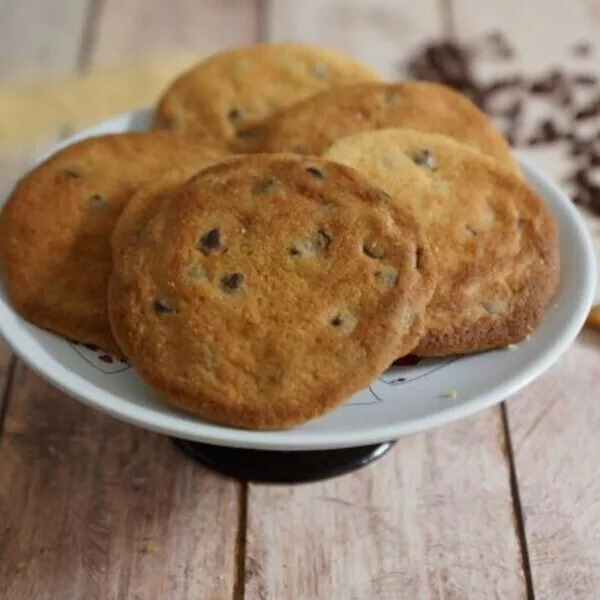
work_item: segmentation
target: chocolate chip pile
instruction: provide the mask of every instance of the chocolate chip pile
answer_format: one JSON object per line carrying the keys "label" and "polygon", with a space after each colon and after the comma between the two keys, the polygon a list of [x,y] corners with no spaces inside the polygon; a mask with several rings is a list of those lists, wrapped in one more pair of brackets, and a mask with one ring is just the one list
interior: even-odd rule
{"label": "chocolate chip pile", "polygon": [[[600,166],[600,86],[597,75],[586,70],[553,68],[532,76],[527,76],[517,71],[490,81],[482,81],[476,74],[477,62],[486,57],[502,62],[511,62],[517,53],[502,32],[494,31],[475,43],[464,43],[446,39],[433,40],[420,48],[401,66],[402,72],[412,78],[432,81],[449,85],[466,95],[492,118],[513,146],[538,147],[564,142],[570,160],[575,166],[564,182],[572,193],[572,199],[577,204],[586,206],[600,215],[600,179],[594,177],[594,170]],[[542,105],[545,113],[551,114],[536,121],[532,131],[523,136],[526,104],[533,101]],[[580,58],[588,57],[594,51],[588,42],[582,41],[570,48],[573,55]]]}

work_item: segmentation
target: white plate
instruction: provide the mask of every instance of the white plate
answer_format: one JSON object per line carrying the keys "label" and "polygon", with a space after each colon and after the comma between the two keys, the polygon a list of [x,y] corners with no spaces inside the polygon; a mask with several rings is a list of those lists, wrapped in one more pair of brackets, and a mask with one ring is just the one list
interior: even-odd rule
{"label": "white plate", "polygon": [[[560,233],[562,264],[560,289],[541,327],[525,342],[512,351],[504,349],[458,358],[422,360],[418,365],[391,369],[331,414],[291,430],[276,432],[245,431],[206,423],[170,407],[153,394],[132,368],[101,353],[76,345],[24,322],[13,310],[0,280],[0,331],[12,348],[38,373],[60,389],[89,405],[123,420],[153,430],[182,438],[222,445],[279,450],[299,450],[347,447],[388,440],[435,427],[469,415],[498,403],[530,382],[554,363],[573,341],[584,322],[594,296],[596,271],[592,244],[581,217],[567,197],[550,181],[523,159],[521,164],[528,179],[541,193],[557,219]],[[88,135],[145,128],[149,119],[149,111],[142,111],[111,119],[66,141],[49,151]]]}

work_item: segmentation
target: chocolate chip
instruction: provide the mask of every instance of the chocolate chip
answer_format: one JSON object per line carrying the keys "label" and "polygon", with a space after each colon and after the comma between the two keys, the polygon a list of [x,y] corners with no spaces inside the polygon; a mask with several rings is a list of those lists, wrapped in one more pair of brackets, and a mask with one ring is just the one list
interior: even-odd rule
{"label": "chocolate chip", "polygon": [[264,136],[264,130],[257,127],[254,128],[240,129],[236,131],[236,136],[240,139],[246,141],[256,141]]}
{"label": "chocolate chip", "polygon": [[415,254],[415,265],[417,270],[420,270],[422,267],[423,258],[424,250],[422,247],[417,247]]}
{"label": "chocolate chip", "polygon": [[173,312],[172,306],[168,299],[163,298],[159,298],[154,300],[153,306],[154,310],[158,314],[169,314]]}
{"label": "chocolate chip", "polygon": [[534,94],[546,95],[554,93],[561,83],[563,76],[557,69],[554,69],[549,72],[538,79],[533,81],[530,87],[530,92]]}
{"label": "chocolate chip", "polygon": [[227,114],[227,117],[230,122],[234,123],[239,121],[242,115],[240,109],[233,107],[235,108],[230,109]]}
{"label": "chocolate chip", "polygon": [[600,97],[596,98],[581,108],[575,113],[574,118],[576,120],[583,120],[599,116],[600,114]]}
{"label": "chocolate chip", "polygon": [[594,185],[590,191],[589,198],[589,206],[596,214],[600,214],[600,188]]}
{"label": "chocolate chip", "polygon": [[312,166],[305,167],[305,171],[310,174],[316,179],[320,180],[324,180],[325,176],[323,172],[321,170],[316,167]]}
{"label": "chocolate chip", "polygon": [[598,81],[598,79],[595,75],[591,74],[587,74],[578,74],[574,75],[572,80],[576,84],[584,86],[591,86],[595,85]]}
{"label": "chocolate chip", "polygon": [[64,170],[64,173],[69,177],[77,179],[83,177],[83,175],[82,171],[74,167],[69,167]]}
{"label": "chocolate chip", "polygon": [[323,229],[319,229],[308,238],[300,239],[293,242],[288,249],[288,253],[293,256],[297,256],[307,258],[311,258],[320,255],[325,255],[332,241],[332,235]]}
{"label": "chocolate chip", "polygon": [[244,283],[244,275],[241,273],[230,273],[221,277],[221,286],[222,290],[226,293],[233,293],[241,289]]}
{"label": "chocolate chip", "polygon": [[488,96],[496,95],[495,94],[503,91],[510,90],[519,89],[523,87],[524,81],[523,77],[519,76],[514,76],[510,77],[504,77],[494,81],[483,89]]}
{"label": "chocolate chip", "polygon": [[221,236],[219,228],[214,228],[209,231],[203,235],[200,239],[197,247],[205,254],[208,254],[215,251],[221,249]]}
{"label": "chocolate chip", "polygon": [[348,333],[354,330],[356,326],[357,322],[356,316],[347,310],[341,310],[341,311],[332,316],[329,322],[331,326],[335,328],[339,331]]}
{"label": "chocolate chip", "polygon": [[507,60],[513,57],[515,53],[514,49],[510,45],[504,34],[500,31],[495,31],[488,35],[488,41],[492,49],[497,57]]}
{"label": "chocolate chip", "polygon": [[365,241],[363,244],[363,252],[368,256],[375,259],[382,259],[385,255],[385,251],[384,247],[380,244],[374,241]]}
{"label": "chocolate chip", "polygon": [[253,185],[252,190],[253,194],[268,194],[272,193],[276,191],[278,187],[278,183],[273,179],[267,179],[258,181]]}
{"label": "chocolate chip", "polygon": [[523,101],[519,99],[512,103],[502,111],[498,111],[498,116],[503,116],[507,118],[513,122],[517,120],[522,114],[523,110]]}
{"label": "chocolate chip", "polygon": [[542,138],[544,142],[553,142],[559,139],[561,135],[553,121],[548,120],[544,120],[541,124],[539,130]]}
{"label": "chocolate chip", "polygon": [[591,52],[592,48],[590,43],[586,41],[581,41],[573,45],[572,50],[575,55],[579,57],[584,57],[588,56]]}
{"label": "chocolate chip", "polygon": [[416,152],[413,156],[413,160],[416,164],[425,168],[431,171],[435,170],[436,166],[434,156],[431,150],[427,149],[423,149]]}
{"label": "chocolate chip", "polygon": [[332,242],[332,236],[328,232],[323,229],[318,229],[316,236],[316,246],[318,250],[327,250]]}
{"label": "chocolate chip", "polygon": [[89,204],[93,209],[98,210],[105,208],[107,201],[106,197],[100,194],[92,194],[88,199]]}

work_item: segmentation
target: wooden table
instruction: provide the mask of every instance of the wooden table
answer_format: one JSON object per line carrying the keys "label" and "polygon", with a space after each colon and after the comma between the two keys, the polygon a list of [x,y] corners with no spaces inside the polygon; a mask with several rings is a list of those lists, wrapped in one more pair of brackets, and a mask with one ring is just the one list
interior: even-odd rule
{"label": "wooden table", "polygon": [[[338,479],[294,487],[247,485],[213,475],[176,451],[168,439],[119,422],[86,407],[50,387],[0,345],[0,596],[4,600],[146,599],[357,600],[391,599],[600,599],[600,478],[596,467],[600,449],[600,335],[585,331],[560,362],[539,380],[501,406],[431,432],[401,440],[386,457],[369,468]],[[443,34],[472,37],[496,28],[504,29],[518,49],[520,65],[526,70],[569,60],[568,47],[582,39],[600,40],[600,3],[596,0],[342,0],[264,1],[204,0],[0,0],[0,82],[13,77],[84,70],[128,58],[181,49],[208,52],[227,46],[262,40],[295,39],[337,45],[394,77],[398,59],[426,37]],[[2,180],[12,177],[19,161],[5,152],[0,162]],[[557,174],[557,158],[540,158],[541,165]]]}

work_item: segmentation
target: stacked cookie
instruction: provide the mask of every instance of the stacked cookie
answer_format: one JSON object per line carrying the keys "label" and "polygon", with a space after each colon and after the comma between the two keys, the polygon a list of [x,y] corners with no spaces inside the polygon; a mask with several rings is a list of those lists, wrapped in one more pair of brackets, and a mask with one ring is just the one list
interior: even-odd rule
{"label": "stacked cookie", "polygon": [[410,353],[427,356],[474,352],[519,342],[538,326],[559,282],[557,227],[541,198],[526,185],[501,134],[467,99],[441,86],[416,82],[386,84],[368,69],[338,52],[292,44],[237,49],[209,59],[179,78],[165,93],[156,110],[156,131],[91,138],[60,151],[21,180],[0,216],[0,255],[8,290],[16,309],[31,322],[76,340],[98,345],[128,357],[147,382],[169,402],[208,420],[240,427],[270,429],[293,426],[331,410],[380,374],[395,358]]}

